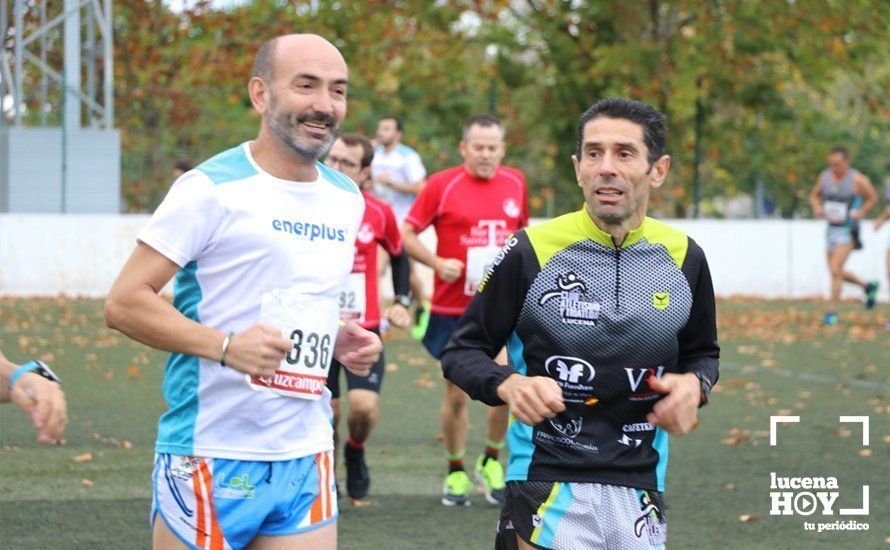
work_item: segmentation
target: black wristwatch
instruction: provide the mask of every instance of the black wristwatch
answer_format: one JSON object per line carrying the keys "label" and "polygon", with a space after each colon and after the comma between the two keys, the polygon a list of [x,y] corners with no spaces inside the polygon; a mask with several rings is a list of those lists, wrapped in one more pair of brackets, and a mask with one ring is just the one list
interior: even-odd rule
{"label": "black wristwatch", "polygon": [[9,387],[12,388],[13,386],[23,374],[31,372],[39,375],[51,381],[61,384],[61,380],[59,378],[46,364],[39,360],[33,360],[21,365],[11,374],[9,381]]}
{"label": "black wristwatch", "polygon": [[397,295],[394,300],[394,303],[401,305],[407,309],[410,308],[412,302],[411,298],[405,295]]}

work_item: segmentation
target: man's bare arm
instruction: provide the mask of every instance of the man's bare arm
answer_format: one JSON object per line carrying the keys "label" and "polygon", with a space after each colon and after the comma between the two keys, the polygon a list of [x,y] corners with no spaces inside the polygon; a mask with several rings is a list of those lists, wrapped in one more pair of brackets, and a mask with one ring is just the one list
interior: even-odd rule
{"label": "man's bare arm", "polygon": [[218,360],[226,333],[204,326],[184,316],[167,301],[158,294],[180,268],[177,264],[143,243],[139,243],[123,268],[108,294],[104,310],[105,322],[108,327],[117,330],[142,343],[161,350]]}
{"label": "man's bare arm", "polygon": [[874,187],[868,177],[863,174],[858,173],[854,181],[855,192],[863,197],[863,203],[856,211],[855,219],[863,220],[867,215],[877,203],[877,194]]}
{"label": "man's bare arm", "polygon": [[808,198],[814,217],[820,218],[824,215],[822,206],[821,195],[821,186],[818,180],[817,181],[810,193]]}
{"label": "man's bare arm", "polygon": [[393,189],[400,192],[407,193],[412,195],[417,196],[423,188],[426,182],[425,178],[413,183],[405,183],[407,184],[391,182],[387,185]]}
{"label": "man's bare arm", "polygon": [[[201,357],[214,361],[220,360],[226,332],[202,325],[186,317],[158,294],[179,269],[178,265],[147,245],[140,243],[123,268],[107,297],[104,312],[107,325],[146,345],[166,351]],[[230,340],[226,357],[226,365],[250,375],[272,375],[292,345],[276,328],[258,324],[245,331],[234,335]]]}
{"label": "man's bare arm", "polygon": [[414,226],[411,223],[405,222],[402,227],[403,246],[410,257],[417,261],[434,269],[440,278],[447,282],[451,282],[459,278],[464,268],[464,262],[454,258],[443,258],[439,257],[429,250],[420,241]]}

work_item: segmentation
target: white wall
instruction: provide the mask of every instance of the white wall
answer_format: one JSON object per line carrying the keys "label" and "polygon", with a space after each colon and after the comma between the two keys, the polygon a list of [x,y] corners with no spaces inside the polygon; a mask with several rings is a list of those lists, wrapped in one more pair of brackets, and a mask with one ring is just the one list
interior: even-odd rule
{"label": "white wall", "polygon": [[[135,245],[135,236],[148,219],[148,215],[110,215],[0,214],[0,295],[39,295],[104,296]],[[673,220],[667,222],[686,232],[700,244],[707,254],[717,294],[721,296],[741,295],[774,298],[794,298],[826,296],[828,291],[828,273],[825,261],[825,224],[819,221]],[[887,244],[890,239],[890,224],[875,235],[871,222],[865,222],[862,233],[865,250],[854,253],[847,265],[848,269],[867,279],[880,279],[882,300],[889,299],[884,267]],[[847,284],[845,297],[861,297],[861,292]],[[429,230],[421,237],[430,246],[434,246],[435,236]],[[429,281],[431,272],[424,269],[425,278]]]}

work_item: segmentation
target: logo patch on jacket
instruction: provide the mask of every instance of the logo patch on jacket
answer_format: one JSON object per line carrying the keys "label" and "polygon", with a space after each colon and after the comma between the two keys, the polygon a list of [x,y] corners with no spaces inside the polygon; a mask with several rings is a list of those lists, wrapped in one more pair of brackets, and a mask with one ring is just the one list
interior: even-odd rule
{"label": "logo patch on jacket", "polygon": [[670,302],[670,296],[668,292],[654,292],[652,296],[653,306],[657,309],[661,311],[665,310],[669,306]]}

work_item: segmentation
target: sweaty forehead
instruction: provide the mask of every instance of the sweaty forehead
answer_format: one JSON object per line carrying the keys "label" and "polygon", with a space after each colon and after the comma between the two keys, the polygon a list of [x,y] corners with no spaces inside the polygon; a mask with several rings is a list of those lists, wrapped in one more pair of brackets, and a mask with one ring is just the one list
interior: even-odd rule
{"label": "sweaty forehead", "polygon": [[583,142],[585,145],[589,143],[598,143],[604,145],[608,145],[618,143],[633,143],[637,145],[641,148],[645,147],[643,139],[643,130],[642,126],[627,119],[598,117],[587,122],[584,128]]}

